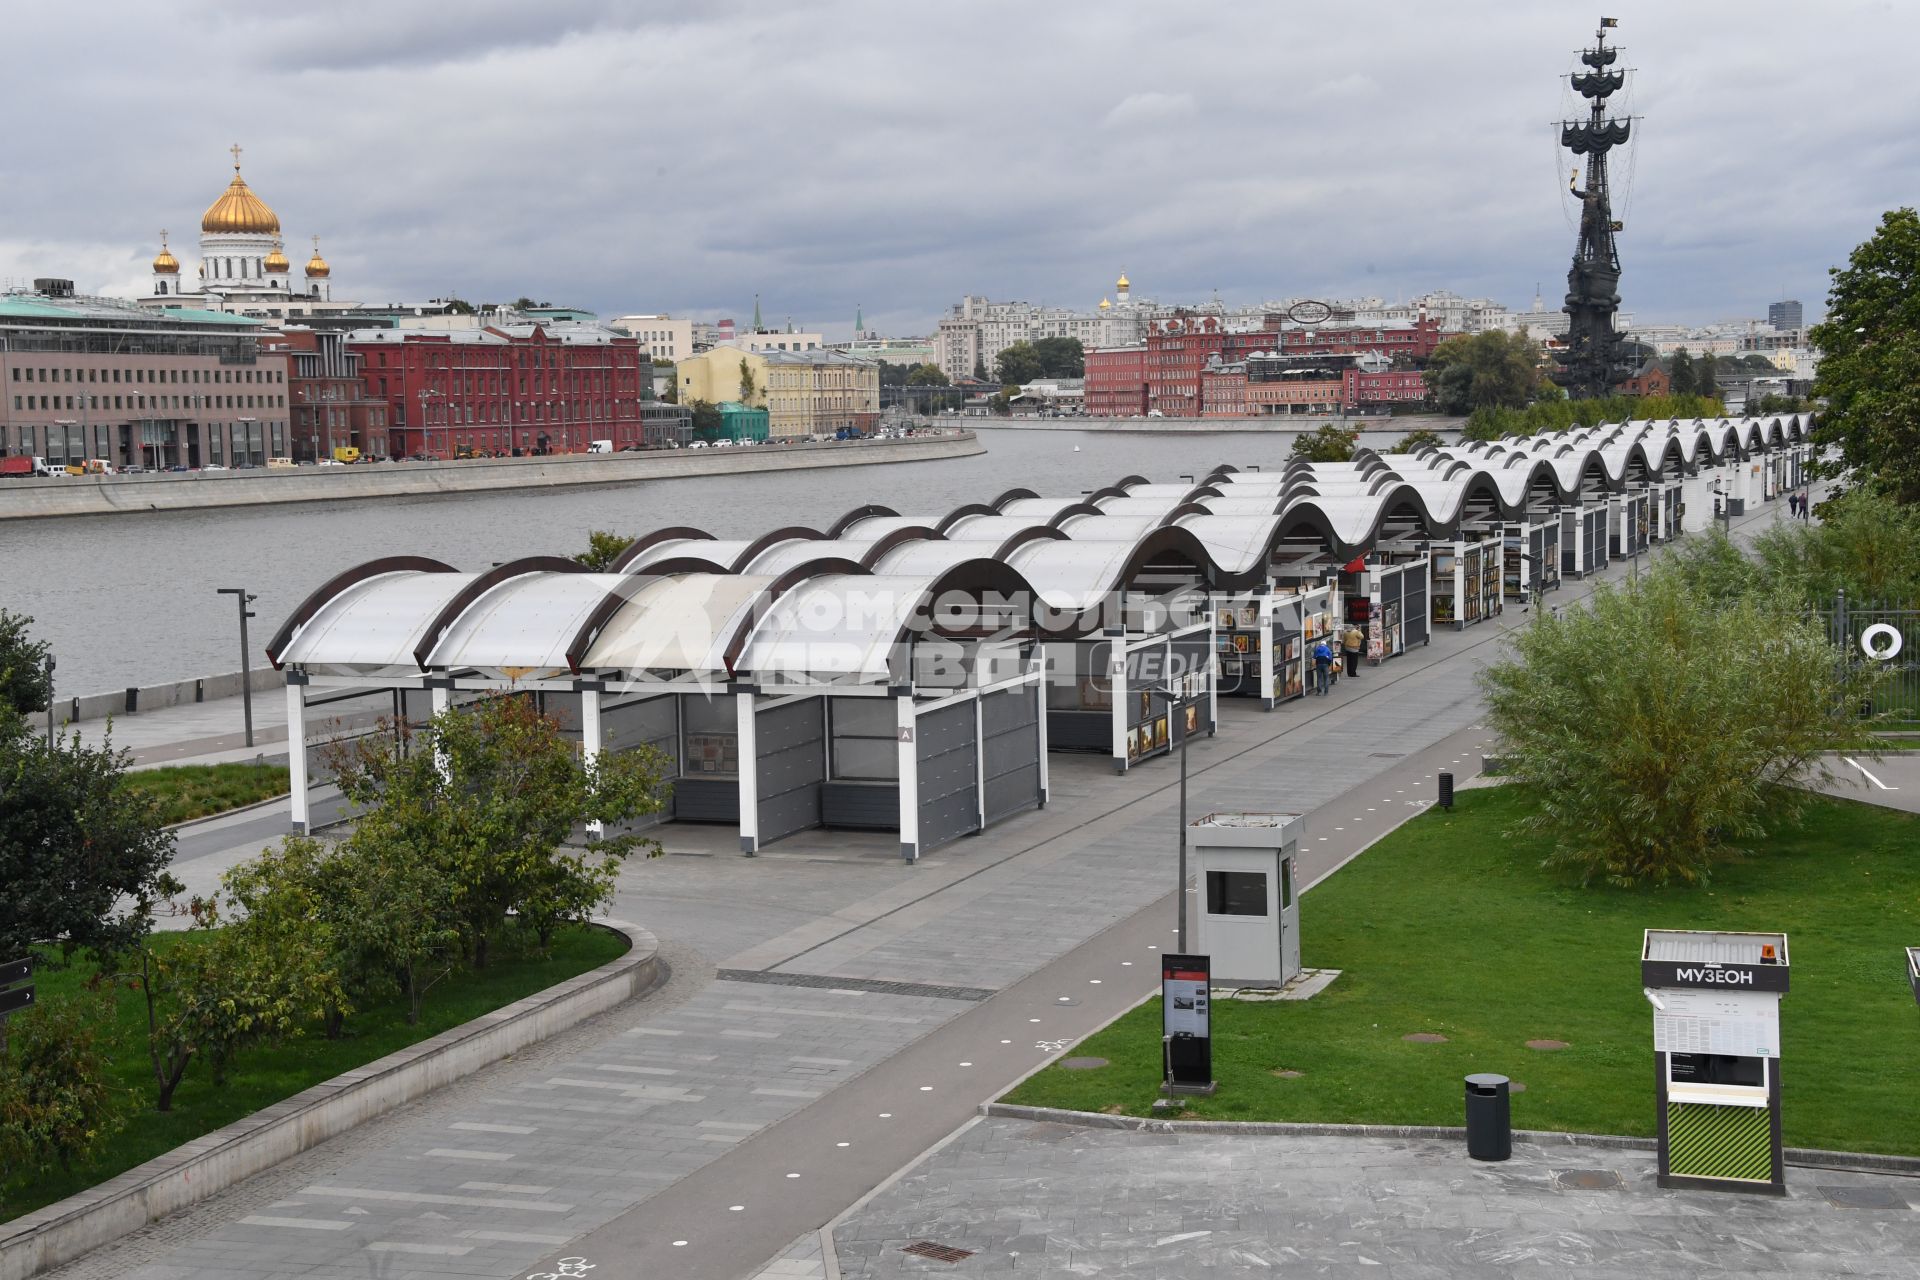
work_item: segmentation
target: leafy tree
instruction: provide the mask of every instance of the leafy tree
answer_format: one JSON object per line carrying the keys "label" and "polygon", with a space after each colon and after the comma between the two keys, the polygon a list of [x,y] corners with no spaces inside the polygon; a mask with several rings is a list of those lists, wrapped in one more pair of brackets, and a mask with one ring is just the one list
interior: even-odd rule
{"label": "leafy tree", "polygon": [[128,755],[107,745],[92,749],[76,736],[47,742],[31,733],[24,719],[0,713],[0,959],[23,955],[34,945],[49,944],[111,952],[135,945],[151,923],[124,908],[123,900],[160,897],[174,848],[174,836],[161,825],[156,800],[125,785]]}
{"label": "leafy tree", "polygon": [[52,661],[48,642],[31,640],[27,632],[33,618],[0,609],[0,714],[10,711],[22,716],[45,711],[52,700]]}
{"label": "leafy tree", "polygon": [[1046,365],[1034,345],[1026,342],[1016,342],[1003,350],[996,359],[996,378],[1002,384],[1017,387],[1046,376]]}
{"label": "leafy tree", "polygon": [[1717,375],[1718,371],[1716,357],[1710,352],[1703,352],[1699,360],[1694,367],[1694,393],[1697,397],[1718,399]]}
{"label": "leafy tree", "polygon": [[1080,339],[1069,337],[1047,337],[1035,341],[1031,345],[1044,370],[1043,376],[1061,378],[1079,378],[1084,376],[1084,350]]}
{"label": "leafy tree", "polygon": [[977,381],[983,382],[987,380],[988,376],[983,357],[977,357],[975,363],[972,374],[973,379]]}
{"label": "leafy tree", "polygon": [[1351,460],[1359,433],[1328,424],[1311,433],[1302,433],[1293,440],[1290,457],[1303,458],[1315,462],[1343,462]]}
{"label": "leafy tree", "polygon": [[691,413],[691,428],[693,435],[697,438],[710,441],[718,437],[723,431],[723,420],[719,407],[711,402],[697,399],[690,402],[688,406]]}
{"label": "leafy tree", "polygon": [[989,412],[995,416],[1011,416],[1011,393],[1004,388],[988,398],[988,404]]}
{"label": "leafy tree", "polygon": [[1696,384],[1694,364],[1688,351],[1684,348],[1679,348],[1674,352],[1669,363],[1670,394],[1677,396],[1687,396],[1695,394]]}
{"label": "leafy tree", "polygon": [[1819,524],[1784,523],[1770,528],[1755,541],[1756,581],[1790,590],[1813,606],[1829,606],[1839,590],[1858,603],[1909,604],[1920,602],[1920,505],[1904,504],[1879,491],[1857,488],[1821,504]]}
{"label": "leafy tree", "polygon": [[758,390],[754,372],[747,358],[742,357],[739,366],[739,402],[744,405],[751,405]]}
{"label": "leafy tree", "polygon": [[1442,447],[1445,443],[1444,438],[1437,432],[1422,427],[1411,431],[1388,451],[1398,453],[1411,453],[1423,448],[1434,447]]}
{"label": "leafy tree", "polygon": [[911,368],[903,363],[891,362],[883,359],[878,362],[879,383],[883,386],[899,386],[908,385],[908,378]]}
{"label": "leafy tree", "polygon": [[360,739],[329,754],[340,788],[350,801],[365,808],[353,835],[354,844],[382,843],[382,860],[405,857],[436,863],[436,872],[453,887],[461,932],[476,965],[484,967],[493,941],[516,911],[544,949],[556,924],[583,917],[609,900],[620,864],[636,850],[658,855],[658,843],[634,833],[611,835],[612,825],[594,831],[588,824],[625,824],[662,808],[662,761],[651,749],[606,752],[587,762],[554,718],[537,712],[530,698],[498,695],[436,716],[410,751],[390,733]]}
{"label": "leafy tree", "polygon": [[1425,375],[1430,399],[1442,413],[1461,414],[1492,407],[1521,408],[1529,403],[1542,382],[1538,347],[1526,336],[1491,328],[1478,334],[1457,336],[1440,343],[1429,360]]}
{"label": "leafy tree", "polygon": [[360,936],[365,929],[357,907],[347,902],[344,860],[334,856],[324,842],[307,837],[289,836],[281,844],[229,869],[222,877],[225,906],[233,921],[224,927],[231,941],[240,943],[249,954],[271,958],[297,1006],[322,1025],[328,1039],[337,1039],[356,1004],[386,986],[385,974]]}
{"label": "leafy tree", "polygon": [[90,994],[71,1001],[42,1003],[13,1019],[6,1045],[0,1049],[0,1191],[23,1173],[59,1168],[65,1171],[92,1154],[121,1123],[105,1039],[114,1017],[111,1002]]}
{"label": "leafy tree", "polygon": [[408,1025],[417,1025],[426,994],[459,966],[463,953],[464,932],[457,884],[444,875],[438,860],[415,858],[405,846],[378,832],[363,839],[357,829],[343,844],[337,856],[347,950],[362,966],[355,975],[371,985],[384,974],[406,999]]}
{"label": "leafy tree", "polygon": [[1910,207],[1887,211],[1874,235],[1854,250],[1846,267],[1832,269],[1826,320],[1809,331],[1810,342],[1822,352],[1814,393],[1825,398],[1827,407],[1812,436],[1816,443],[1836,448],[1839,458],[1824,465],[1829,474],[1855,473],[1861,483],[1881,487],[1905,503],[1920,502],[1920,214]]}
{"label": "leafy tree", "polygon": [[946,376],[937,365],[922,363],[914,367],[905,377],[905,385],[912,387],[943,387],[949,384]]}
{"label": "leafy tree", "polygon": [[589,532],[588,549],[574,555],[570,558],[594,572],[610,571],[614,563],[634,540],[631,536],[616,533],[612,531],[595,529]]}
{"label": "leafy tree", "polygon": [[1779,822],[1790,821],[1809,792],[1796,785],[1824,773],[1823,754],[1871,745],[1869,727],[1852,714],[1873,680],[1864,668],[1848,663],[1797,599],[1778,593],[1718,600],[1664,561],[1629,585],[1600,584],[1588,608],[1537,617],[1514,636],[1514,656],[1487,669],[1481,679],[1512,776],[1536,789],[1540,808],[1528,824],[1555,839],[1554,861],[1583,877],[1621,885],[1698,884],[1708,879],[1715,864]]}

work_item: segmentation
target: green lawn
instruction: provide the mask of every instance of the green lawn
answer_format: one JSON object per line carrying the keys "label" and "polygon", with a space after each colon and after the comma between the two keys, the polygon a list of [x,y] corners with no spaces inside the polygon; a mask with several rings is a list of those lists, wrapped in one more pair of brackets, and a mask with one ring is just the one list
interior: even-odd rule
{"label": "green lawn", "polygon": [[[136,991],[119,991],[113,1052],[116,1080],[126,1091],[122,1108],[129,1121],[105,1152],[90,1165],[16,1181],[2,1189],[0,1220],[30,1211],[81,1190],[318,1083],[613,960],[628,948],[625,937],[600,928],[571,928],[556,934],[551,956],[502,956],[487,971],[458,971],[428,993],[419,1026],[406,1025],[404,1000],[389,1000],[353,1015],[341,1040],[328,1041],[316,1032],[242,1053],[224,1088],[214,1087],[202,1063],[190,1065],[167,1114],[153,1110],[155,1086],[146,1051],[144,1002]],[[79,963],[66,970],[41,969],[35,977],[41,1004],[76,998],[93,970]],[[193,934],[162,934],[157,947],[192,945]]]}
{"label": "green lawn", "polygon": [[246,763],[223,764],[174,766],[134,771],[125,774],[128,786],[158,798],[164,825],[236,809],[288,793],[289,775],[287,766]]}
{"label": "green lawn", "polygon": [[[1541,844],[1504,834],[1528,803],[1523,790],[1504,787],[1463,792],[1455,813],[1430,811],[1303,896],[1303,962],[1344,971],[1330,989],[1307,1003],[1214,1003],[1213,1050],[1219,1093],[1188,1106],[1200,1118],[1437,1125],[1462,1123],[1462,1076],[1492,1070],[1528,1086],[1512,1100],[1515,1127],[1639,1135],[1654,1133],[1652,1011],[1642,996],[1637,959],[1645,927],[1784,930],[1790,934],[1792,989],[1781,1010],[1785,1136],[1790,1145],[1920,1155],[1920,1016],[1905,981],[1904,946],[1920,945],[1920,818],[1842,801],[1818,801],[1799,830],[1781,834],[1753,859],[1724,867],[1707,889],[1655,892],[1576,887],[1540,868]],[[1111,1062],[1090,1072],[1050,1067],[1007,1095],[1006,1102],[1146,1115],[1160,1077],[1160,1006],[1156,998],[1074,1049]],[[1572,1046],[1556,1053],[1529,1050],[1527,1039],[1561,1039]],[[1406,1043],[1401,1037],[1418,1031],[1444,1034],[1445,1044]]]}

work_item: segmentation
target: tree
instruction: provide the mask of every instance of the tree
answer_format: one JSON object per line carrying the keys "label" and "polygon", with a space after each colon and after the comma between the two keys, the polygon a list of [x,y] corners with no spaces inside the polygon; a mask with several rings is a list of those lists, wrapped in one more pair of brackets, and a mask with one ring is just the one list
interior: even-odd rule
{"label": "tree", "polygon": [[587,549],[570,557],[593,572],[609,572],[618,558],[635,539],[630,536],[608,530],[590,530]]}
{"label": "tree", "polygon": [[1718,398],[1717,376],[1718,372],[1716,358],[1711,352],[1704,352],[1693,369],[1694,383],[1694,394],[1701,397]]}
{"label": "tree", "polygon": [[1316,462],[1345,462],[1351,460],[1359,433],[1328,424],[1311,433],[1302,433],[1294,439],[1290,456]]}
{"label": "tree", "polygon": [[47,742],[33,734],[22,719],[8,711],[0,715],[0,957],[13,959],[37,944],[110,952],[134,946],[150,925],[125,907],[123,900],[162,897],[175,837],[161,825],[156,801],[125,784],[128,756],[107,744],[97,749],[83,745],[78,736]]}
{"label": "tree", "polygon": [[1461,414],[1492,407],[1521,408],[1529,403],[1542,381],[1537,346],[1525,336],[1491,328],[1475,335],[1458,335],[1439,344],[1429,361],[1425,376],[1431,400],[1442,413]]}
{"label": "tree", "polygon": [[1045,364],[1033,345],[1026,342],[1016,342],[1003,350],[996,359],[996,378],[1002,384],[1017,387],[1046,376]]}
{"label": "tree", "polygon": [[739,401],[744,405],[752,405],[757,389],[755,374],[747,357],[742,357],[739,364]]}
{"label": "tree", "polygon": [[1715,864],[1795,813],[1807,791],[1796,785],[1824,773],[1823,754],[1871,745],[1869,728],[1854,715],[1873,678],[1834,647],[1799,601],[1781,592],[1719,600],[1663,561],[1627,586],[1600,584],[1588,608],[1535,616],[1533,624],[1515,633],[1513,657],[1489,668],[1481,678],[1510,776],[1536,789],[1540,808],[1528,824],[1554,838],[1552,862],[1572,868],[1585,880],[1627,885],[1697,884],[1708,879]]}
{"label": "tree", "polygon": [[1860,484],[1880,488],[1904,503],[1920,503],[1920,216],[1910,207],[1887,211],[1874,235],[1854,250],[1846,267],[1832,269],[1826,320],[1809,331],[1809,341],[1822,352],[1814,390],[1828,405],[1813,433],[1814,442],[1837,450],[1839,459],[1823,464],[1827,475],[1853,472]]}
{"label": "tree", "polygon": [[617,868],[636,850],[658,855],[658,843],[634,833],[605,834],[663,807],[662,759],[649,748],[602,753],[588,762],[564,734],[558,720],[539,712],[528,697],[504,693],[438,714],[409,750],[405,734],[378,734],[343,745],[329,754],[339,786],[350,802],[364,807],[352,840],[383,844],[382,860],[408,857],[436,863],[435,872],[453,887],[461,932],[476,965],[484,967],[492,942],[516,911],[545,948],[554,925],[583,917],[610,899]]}
{"label": "tree", "polygon": [[28,633],[33,618],[0,609],[0,715],[9,710],[23,716],[47,710],[52,698],[52,659],[48,642],[30,640]]}
{"label": "tree", "polygon": [[1421,428],[1409,432],[1405,437],[1390,448],[1389,452],[1398,453],[1412,453],[1424,448],[1438,448],[1444,446],[1445,440],[1440,434],[1429,429]]}
{"label": "tree", "polygon": [[1920,505],[1904,504],[1877,490],[1857,488],[1821,504],[1819,524],[1788,523],[1771,527],[1755,541],[1756,582],[1792,591],[1812,606],[1831,606],[1836,592],[1843,590],[1855,603],[1910,604],[1920,600]]}
{"label": "tree", "polygon": [[1679,396],[1696,394],[1696,385],[1694,365],[1688,350],[1680,348],[1675,351],[1670,360],[1669,378],[1670,382],[1670,394]]}
{"label": "tree", "polygon": [[988,380],[988,375],[983,358],[977,356],[972,373],[974,381],[984,382]]}
{"label": "tree", "polygon": [[710,441],[718,437],[724,429],[722,416],[719,407],[711,402],[697,399],[687,404],[691,414],[691,430],[695,437]]}
{"label": "tree", "polygon": [[1048,337],[1037,340],[1030,345],[1040,361],[1044,372],[1041,376],[1061,378],[1079,378],[1084,376],[1084,350],[1080,339],[1069,337]]}
{"label": "tree", "polygon": [[906,385],[911,367],[903,363],[895,363],[883,359],[878,362],[879,382],[881,386],[899,386]]}
{"label": "tree", "polygon": [[42,1003],[14,1018],[6,1046],[0,1050],[0,1191],[21,1174],[56,1168],[66,1170],[93,1153],[120,1124],[120,1116],[105,1040],[114,1015],[110,1001],[88,994],[72,1001]]}
{"label": "tree", "polygon": [[388,985],[387,974],[364,939],[363,907],[347,902],[346,865],[324,842],[305,836],[288,836],[281,845],[233,867],[222,875],[228,939],[277,968],[296,1005],[323,1026],[327,1039],[337,1039],[356,1004]]}
{"label": "tree", "polygon": [[463,953],[464,934],[456,884],[442,873],[438,860],[415,858],[406,847],[378,831],[363,840],[357,829],[342,845],[337,856],[345,930],[342,934],[349,954],[366,965],[362,972],[369,983],[383,973],[406,999],[408,1025],[417,1025],[427,993],[458,967]]}
{"label": "tree", "polygon": [[1011,416],[1011,394],[1008,389],[1004,388],[988,398],[988,404],[989,412],[995,416]]}
{"label": "tree", "polygon": [[936,364],[922,363],[914,367],[906,377],[905,384],[910,387],[943,387],[949,384],[945,374]]}

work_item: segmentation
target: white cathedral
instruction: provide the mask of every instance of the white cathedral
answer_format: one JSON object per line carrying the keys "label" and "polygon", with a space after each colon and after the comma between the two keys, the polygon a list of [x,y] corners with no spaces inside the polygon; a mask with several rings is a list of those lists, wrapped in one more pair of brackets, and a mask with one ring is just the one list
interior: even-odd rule
{"label": "white cathedral", "polygon": [[313,251],[298,285],[283,246],[278,215],[250,189],[240,173],[240,147],[232,147],[234,174],[227,188],[202,216],[198,283],[191,288],[182,278],[181,264],[167,245],[167,232],[161,231],[161,250],[152,262],[152,289],[142,304],[163,308],[190,307],[252,315],[282,317],[350,310],[359,304],[332,300],[330,266],[320,254],[317,235],[313,239]]}

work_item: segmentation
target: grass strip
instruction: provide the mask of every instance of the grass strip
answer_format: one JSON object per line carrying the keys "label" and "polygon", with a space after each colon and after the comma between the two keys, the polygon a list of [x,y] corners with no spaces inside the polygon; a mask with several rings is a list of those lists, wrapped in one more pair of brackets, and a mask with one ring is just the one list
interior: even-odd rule
{"label": "grass strip", "polygon": [[160,806],[164,823],[169,825],[245,807],[289,792],[289,769],[283,765],[244,763],[221,764],[172,766],[129,772],[126,777],[128,787],[154,797]]}

